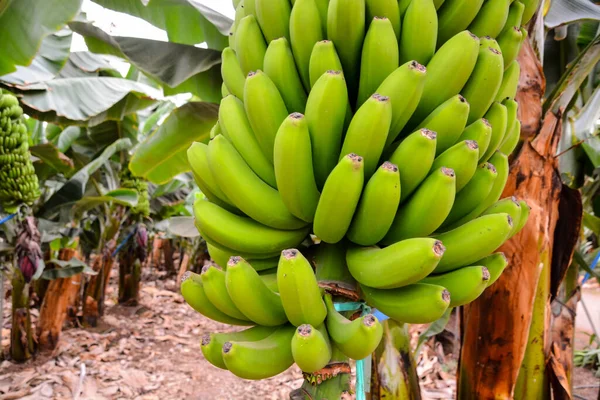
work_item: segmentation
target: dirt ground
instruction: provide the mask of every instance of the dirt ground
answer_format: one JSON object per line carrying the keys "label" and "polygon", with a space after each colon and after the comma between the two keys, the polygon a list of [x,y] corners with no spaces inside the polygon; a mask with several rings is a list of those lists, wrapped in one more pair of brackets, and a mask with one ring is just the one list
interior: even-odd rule
{"label": "dirt ground", "polygon": [[[57,347],[53,354],[40,356],[21,366],[4,360],[0,365],[0,400],[17,399],[128,399],[269,400],[288,399],[289,392],[302,385],[302,376],[296,366],[280,375],[265,381],[247,381],[239,379],[228,372],[214,367],[204,360],[199,348],[199,340],[204,332],[226,331],[226,326],[204,318],[187,306],[178,292],[174,279],[153,279],[143,281],[141,303],[138,307],[124,307],[116,305],[116,289],[113,283],[109,289],[107,312],[100,327],[89,329],[74,327],[65,330]],[[425,399],[452,399],[455,390],[454,373],[456,362],[453,358],[441,354],[440,347],[434,349],[426,346],[418,365]],[[590,371],[578,369],[575,374],[575,387],[598,384],[597,380]],[[596,388],[584,388],[575,391],[579,399],[594,400],[599,395]],[[5,303],[4,312],[3,347],[8,345],[9,305]]]}

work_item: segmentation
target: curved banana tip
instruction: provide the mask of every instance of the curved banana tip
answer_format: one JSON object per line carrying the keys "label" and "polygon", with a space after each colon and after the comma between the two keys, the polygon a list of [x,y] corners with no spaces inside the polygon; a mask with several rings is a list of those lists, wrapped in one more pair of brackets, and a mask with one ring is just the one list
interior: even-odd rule
{"label": "curved banana tip", "polygon": [[243,258],[240,256],[231,256],[227,263],[228,268],[229,267],[233,267],[243,261]]}
{"label": "curved banana tip", "polygon": [[483,268],[482,266],[482,281],[484,282],[488,282],[490,279],[490,273],[488,269],[484,266]]}
{"label": "curved banana tip", "polygon": [[296,249],[286,249],[282,251],[282,257],[283,257],[288,260],[294,259],[296,258],[298,254],[298,250]]}
{"label": "curved banana tip", "polygon": [[471,32],[467,30],[466,32],[468,32],[468,33],[472,38],[478,40],[479,42],[479,37]]}
{"label": "curved banana tip", "polygon": [[296,112],[293,113],[288,116],[292,119],[297,120],[299,120],[304,119],[305,117],[302,113]]}
{"label": "curved banana tip", "polygon": [[469,104],[465,97],[464,98],[461,94],[457,95],[459,101],[463,103]]}
{"label": "curved banana tip", "polygon": [[424,128],[420,130],[420,132],[422,136],[432,140],[435,140],[437,137],[437,133],[434,131]]}
{"label": "curved banana tip", "polygon": [[211,335],[209,334],[204,334],[202,337],[201,342],[201,346],[206,346],[210,344],[211,340]]}
{"label": "curved banana tip", "polygon": [[297,329],[298,335],[302,337],[307,337],[311,335],[312,333],[312,326],[309,324],[302,324],[304,325],[300,325]]}
{"label": "curved banana tip", "polygon": [[497,171],[494,165],[488,162],[486,162],[484,166],[486,168],[492,172],[493,173],[497,174]]}
{"label": "curved banana tip", "polygon": [[233,346],[234,345],[230,342],[228,341],[224,343],[222,348],[222,352],[225,353],[225,354],[230,352]]}
{"label": "curved banana tip", "polygon": [[444,289],[442,293],[442,300],[447,303],[450,303],[451,296],[450,292],[446,289]]}
{"label": "curved banana tip", "polygon": [[186,271],[183,275],[181,279],[181,284],[187,280],[190,279],[192,273],[190,272],[192,271]]}
{"label": "curved banana tip", "polygon": [[354,153],[350,153],[345,156],[348,158],[353,162],[359,164],[363,163],[363,157],[358,155]]}
{"label": "curved banana tip", "polygon": [[363,317],[363,323],[366,327],[370,327],[374,325],[378,322],[377,318],[372,314],[368,314]]}
{"label": "curved banana tip", "polygon": [[410,62],[410,68],[424,73],[426,72],[426,67],[418,62],[414,60]]}
{"label": "curved banana tip", "polygon": [[479,147],[477,141],[473,140],[467,140],[465,141],[468,148],[472,150],[478,150]]}
{"label": "curved banana tip", "polygon": [[449,177],[455,177],[455,171],[453,169],[445,167],[442,167],[441,170],[443,174]]}
{"label": "curved banana tip", "polygon": [[511,196],[511,200],[517,207],[521,208],[520,202],[518,200],[515,196]]}
{"label": "curved banana tip", "polygon": [[392,163],[388,161],[387,161],[383,163],[381,167],[382,169],[390,171],[396,173],[394,172],[398,172],[398,168],[397,165]]}
{"label": "curved banana tip", "polygon": [[371,96],[371,97],[377,101],[382,102],[389,102],[389,97],[387,96],[381,95],[377,93],[376,93]]}
{"label": "curved banana tip", "polygon": [[435,254],[439,257],[442,257],[446,250],[445,246],[443,245],[442,241],[436,240],[433,246],[433,250]]}
{"label": "curved banana tip", "polygon": [[212,262],[211,263],[204,265],[201,271],[201,274],[205,274],[206,273],[212,268],[214,268],[218,270],[223,270],[218,265]]}

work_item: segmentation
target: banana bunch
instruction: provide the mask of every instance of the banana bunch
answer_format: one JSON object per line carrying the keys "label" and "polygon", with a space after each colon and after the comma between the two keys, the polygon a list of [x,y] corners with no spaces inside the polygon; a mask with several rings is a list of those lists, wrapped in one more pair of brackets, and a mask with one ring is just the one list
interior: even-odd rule
{"label": "banana bunch", "polygon": [[508,260],[497,249],[525,225],[530,211],[526,203],[514,198],[500,199],[509,174],[508,157],[519,144],[520,126],[516,96],[520,68],[516,58],[528,32],[523,28],[537,8],[539,0],[239,0],[229,43],[222,56],[223,98],[209,144],[195,143],[188,149],[188,160],[203,196],[194,203],[195,222],[214,262],[197,275],[189,274],[182,284],[182,293],[189,304],[200,313],[222,323],[252,327],[236,333],[206,335],[201,342],[204,356],[213,364],[246,379],[262,379],[279,373],[295,363],[308,374],[323,368],[331,360],[332,348],[356,360],[371,354],[381,338],[381,323],[370,313],[351,320],[335,309],[344,298],[327,284],[338,280],[353,287],[367,304],[395,320],[408,323],[428,323],[440,318],[447,309],[473,301],[502,274]]}
{"label": "banana bunch", "polygon": [[138,201],[136,206],[132,210],[132,214],[136,216],[140,216],[141,218],[148,217],[150,213],[150,206],[148,190],[148,183],[134,176],[128,168],[124,168],[121,172],[121,186],[124,188],[133,189],[137,191],[138,195]]}
{"label": "banana bunch", "polygon": [[30,157],[27,127],[23,118],[23,112],[15,95],[0,92],[0,204],[5,210],[10,212],[21,204],[31,205],[40,195],[37,176]]}

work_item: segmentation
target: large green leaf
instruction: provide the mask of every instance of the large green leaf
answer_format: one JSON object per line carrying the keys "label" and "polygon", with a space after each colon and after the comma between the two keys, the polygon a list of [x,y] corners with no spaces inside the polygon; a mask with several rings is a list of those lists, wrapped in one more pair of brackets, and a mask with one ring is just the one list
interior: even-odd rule
{"label": "large green leaf", "polygon": [[41,279],[52,280],[62,278],[66,278],[82,273],[93,275],[98,274],[84,262],[76,258],[72,258],[71,260],[65,261],[61,260],[53,259],[47,262],[47,264],[53,264],[57,266],[57,268],[47,269],[44,270],[41,275]]}
{"label": "large green leaf", "polygon": [[108,192],[101,196],[87,196],[78,201],[73,205],[72,214],[78,220],[84,212],[100,205],[113,203],[129,207],[135,207],[138,203],[138,192],[133,189],[125,189],[121,188]]}
{"label": "large green leaf", "polygon": [[87,183],[91,175],[96,171],[118,151],[129,149],[131,146],[131,141],[128,139],[120,139],[115,142],[104,150],[101,155],[81,169],[76,173],[58,190],[44,203],[38,215],[48,217],[60,207],[69,206],[83,197]]}
{"label": "large green leaf", "polygon": [[71,52],[66,64],[60,72],[58,76],[62,78],[89,77],[98,76],[102,73],[106,75],[117,77],[122,77],[120,74],[110,62],[111,60],[120,60],[120,59],[110,55],[93,53],[89,51]]}
{"label": "large green leaf", "polygon": [[55,138],[55,142],[58,149],[63,153],[67,151],[71,146],[82,134],[83,128],[76,126],[68,126]]}
{"label": "large green leaf", "polygon": [[597,122],[600,117],[600,87],[596,88],[591,97],[576,117],[573,125],[577,139],[582,142],[582,146],[595,168],[600,166],[600,139],[597,135],[597,131],[596,126]]}
{"label": "large green leaf", "polygon": [[550,8],[544,20],[546,27],[553,28],[563,25],[569,24],[577,21],[589,19],[594,20],[600,20],[600,7],[589,0],[552,0]]}
{"label": "large green leaf", "polygon": [[55,170],[66,175],[67,175],[73,170],[74,166],[73,161],[59,150],[53,143],[46,143],[30,147],[30,151],[32,155],[40,159],[45,164]]}
{"label": "large green leaf", "polygon": [[209,48],[220,50],[227,46],[228,41],[227,37],[232,23],[230,19],[202,4],[200,0],[93,0],[98,4],[110,9],[121,12],[141,18],[166,31],[170,42],[193,45],[206,42]]}
{"label": "large green leaf", "polygon": [[160,127],[142,143],[138,147],[130,162],[129,167],[133,174],[137,175],[157,184],[165,183],[177,175],[190,170],[187,160],[187,150],[193,141],[205,142],[209,140],[210,130],[217,121],[218,105],[204,102],[190,102],[173,111]]}
{"label": "large green leaf", "polygon": [[111,36],[99,28],[88,22],[75,21],[69,24],[74,31],[84,36],[89,49],[96,53],[106,53],[115,55],[125,59],[137,68],[164,85],[169,86],[168,94],[191,92],[197,95],[205,101],[218,102],[221,96],[220,90],[222,81],[220,74],[221,56],[219,50],[205,49],[190,45],[130,37]]}
{"label": "large green leaf", "polygon": [[120,120],[126,115],[149,106],[162,97],[160,91],[143,84],[125,79],[109,77],[91,77],[89,78],[69,78],[59,79],[23,86],[16,86],[24,111],[37,119],[64,125],[73,124],[88,124],[92,126],[97,125],[107,120]]}
{"label": "large green leaf", "polygon": [[17,0],[0,2],[0,75],[5,75],[15,71],[17,65],[24,66],[30,65],[41,46],[43,39],[59,29],[76,15],[83,0]]}

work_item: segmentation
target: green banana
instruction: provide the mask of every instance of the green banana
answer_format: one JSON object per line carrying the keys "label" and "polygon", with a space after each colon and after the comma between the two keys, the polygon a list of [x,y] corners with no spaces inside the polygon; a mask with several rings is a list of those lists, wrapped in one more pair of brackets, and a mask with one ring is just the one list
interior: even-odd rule
{"label": "green banana", "polygon": [[[229,258],[233,256],[241,256],[248,260],[252,260],[253,263],[257,263],[258,267],[254,269],[260,270],[260,271],[273,268],[277,266],[280,251],[274,252],[267,252],[259,253],[234,250],[223,245],[207,235],[204,231],[198,230],[203,238],[212,249],[217,249],[221,254],[218,255],[222,261],[226,253],[227,257],[222,265],[226,267]],[[272,264],[274,260],[276,264]]]}
{"label": "green banana", "polygon": [[422,97],[409,123],[416,123],[422,120],[443,103],[460,92],[467,82],[475,67],[479,52],[479,38],[467,31],[463,31],[455,36],[443,45],[435,54],[427,66],[427,76]]}
{"label": "green banana", "polygon": [[275,265],[275,267],[268,270],[258,272],[260,278],[267,288],[274,292],[279,293],[279,290],[277,286],[277,275],[276,271],[277,267]]}
{"label": "green banana", "polygon": [[402,65],[389,75],[381,84],[377,89],[377,93],[383,96],[389,97],[392,107],[392,120],[389,133],[386,142],[386,146],[392,143],[398,136],[409,120],[416,108],[421,98],[423,92],[426,79],[426,68],[422,65],[415,61],[411,61]]}
{"label": "green banana", "polygon": [[475,265],[483,265],[488,269],[490,277],[487,283],[487,287],[491,286],[500,276],[508,264],[508,261],[506,257],[503,252],[498,252],[476,262]]}
{"label": "green banana", "polygon": [[335,310],[331,296],[326,294],[325,299],[327,307],[327,317],[326,321],[328,334],[338,349],[348,357],[357,360],[362,360],[374,352],[381,340],[383,333],[383,327],[377,318],[372,314],[368,314],[352,321],[349,320]]}
{"label": "green banana", "polygon": [[437,46],[439,47],[448,41],[452,40],[453,37],[468,27],[478,14],[485,0],[446,0],[438,11],[438,35]]}
{"label": "green banana", "polygon": [[300,244],[308,234],[309,227],[293,231],[279,230],[265,226],[249,218],[236,215],[229,212],[220,207],[205,200],[199,199],[194,202],[195,223],[199,230],[223,244],[234,251],[238,251],[254,253],[266,253],[277,251]]}
{"label": "green banana", "polygon": [[498,213],[479,217],[462,225],[457,228],[447,232],[434,236],[444,244],[446,250],[441,260],[435,270],[436,274],[454,270],[464,265],[468,265],[490,254],[503,244],[512,230],[513,226],[513,222],[509,215],[505,213]]}
{"label": "green banana", "polygon": [[342,71],[342,66],[332,41],[327,40],[323,40],[316,43],[313,48],[310,58],[309,69],[310,87],[312,88],[320,77],[328,71]]}
{"label": "green banana", "polygon": [[494,38],[498,36],[502,30],[507,20],[509,13],[510,4],[512,0],[487,0],[483,5],[481,9],[475,18],[471,23],[468,28],[472,33],[480,37],[487,36]]}
{"label": "green banana", "polygon": [[291,340],[295,331],[295,327],[288,325],[284,325],[266,338],[256,341],[228,341],[223,345],[222,352],[223,360],[228,370],[238,377],[246,379],[265,379],[276,375],[284,371],[291,366],[294,362],[291,349]]}
{"label": "green banana", "polygon": [[357,110],[373,94],[388,75],[398,68],[399,59],[398,50],[398,42],[392,24],[389,19],[385,18],[375,17],[372,21],[366,34],[362,49],[358,97],[356,105]]}
{"label": "green banana", "polygon": [[250,14],[242,18],[237,28],[235,38],[235,48],[237,57],[242,70],[245,76],[251,71],[255,71],[263,68],[263,62],[267,47],[258,24],[254,16]]}
{"label": "green banana", "polygon": [[472,140],[476,141],[478,145],[479,155],[479,159],[483,157],[489,145],[491,139],[492,133],[492,128],[489,122],[485,118],[481,118],[467,126],[457,141],[460,142],[466,140]]}
{"label": "green banana", "polygon": [[325,319],[327,312],[318,283],[310,263],[297,249],[287,249],[282,252],[277,271],[277,282],[282,303],[287,317],[291,324],[295,326],[299,326],[303,324],[309,324],[313,326],[320,326]]}
{"label": "green banana", "polygon": [[437,320],[445,313],[449,306],[450,300],[450,293],[442,286],[420,283],[416,283],[404,287],[390,290],[384,289],[376,289],[361,285],[361,291],[367,303],[371,306],[377,309],[390,318],[400,322],[416,324],[430,323]]}
{"label": "green banana", "polygon": [[441,227],[444,228],[452,224],[466,215],[474,209],[483,201],[484,201],[491,191],[498,174],[495,167],[490,163],[487,162],[480,165],[469,183],[457,194],[451,211]]}
{"label": "green banana", "polygon": [[206,317],[219,322],[231,325],[253,325],[253,323],[245,319],[240,319],[234,318],[220,311],[209,301],[202,283],[200,275],[188,271],[182,276],[181,288],[181,292],[186,302],[196,311]]}
{"label": "green banana", "polygon": [[498,51],[501,51],[500,47],[495,39],[488,36],[485,36],[480,38],[480,47],[490,47]]}
{"label": "green banana", "polygon": [[525,7],[522,18],[522,22],[521,25],[526,25],[531,19],[537,10],[540,3],[540,0],[521,0],[523,3]]}
{"label": "green banana", "polygon": [[[518,104],[516,100],[509,98],[507,98],[502,101],[502,103],[507,109],[507,120],[506,137],[512,131],[515,125],[516,121],[518,121]],[[511,154],[509,153],[505,153],[506,155]]]}
{"label": "green banana", "polygon": [[350,225],[361,195],[364,181],[364,167],[363,158],[352,153],[343,157],[328,177],[321,194],[314,219],[313,228],[314,234],[323,241],[329,243],[337,243],[344,237]]}
{"label": "green banana", "polygon": [[520,65],[517,60],[513,60],[505,71],[503,77],[501,85],[496,96],[495,101],[503,101],[508,98],[513,100],[516,96],[518,86],[520,74]]}
{"label": "green banana", "polygon": [[460,95],[455,95],[436,108],[433,112],[417,125],[417,129],[425,128],[436,132],[437,136],[436,156],[441,154],[455,144],[458,139],[465,128],[469,114],[470,105],[465,98]]}
{"label": "green banana", "polygon": [[255,0],[255,9],[256,17],[267,43],[279,38],[285,37],[289,42],[290,38],[289,25],[291,10],[290,2],[287,0]]}
{"label": "green banana", "polygon": [[[445,0],[434,0],[434,5],[437,11],[438,9],[444,4]],[[403,1],[407,1],[407,0],[400,0]],[[412,1],[413,0],[409,0],[408,1]]]}
{"label": "green banana", "polygon": [[274,228],[293,230],[307,225],[307,223],[296,218],[288,211],[278,191],[264,182],[253,172],[233,146],[224,136],[220,135],[210,142],[208,150],[208,157],[211,169],[220,187],[233,203],[248,216],[261,223]]}
{"label": "green banana", "polygon": [[234,51],[229,46],[222,51],[221,73],[224,83],[229,91],[239,99],[243,98],[245,79],[245,75],[241,67]]}
{"label": "green banana", "polygon": [[397,39],[400,39],[401,29],[401,16],[399,10],[399,5],[397,0],[366,0],[366,19],[367,23],[371,23],[375,17],[386,18],[391,22],[394,31]]}
{"label": "green banana", "polygon": [[431,275],[421,281],[424,283],[438,285],[446,288],[450,293],[450,307],[456,307],[470,303],[479,297],[487,287],[490,280],[490,274],[488,270],[485,266],[468,266],[446,273],[438,275]]}
{"label": "green banana", "polygon": [[322,28],[324,34],[327,35],[327,20],[329,4],[330,0],[314,0],[316,4],[319,11]]}
{"label": "green banana", "polygon": [[351,275],[346,264],[346,242],[342,242],[337,244],[330,244],[322,242],[318,245],[314,254],[311,260],[316,269],[315,273],[318,281],[325,284],[333,284],[339,287],[355,290],[355,283],[354,279]]}
{"label": "green banana", "polygon": [[400,206],[391,227],[383,241],[384,244],[389,244],[413,237],[424,237],[435,231],[444,221],[450,212],[455,198],[456,188],[456,175],[452,169],[444,167],[436,167],[405,203]]}
{"label": "green banana", "polygon": [[[298,72],[302,80],[305,89],[309,92],[312,87],[309,70],[311,55],[316,44],[324,39],[323,29],[320,17],[319,9],[315,0],[296,0],[293,6],[290,18],[290,33],[291,47]],[[338,68],[333,68],[341,70],[341,66]]]}
{"label": "green banana", "polygon": [[252,170],[257,175],[266,183],[273,188],[277,187],[275,175],[272,164],[263,153],[259,143],[255,136],[245,112],[243,102],[234,96],[226,96],[221,102],[219,109],[219,123],[222,128],[222,132],[238,151],[244,160]]}
{"label": "green banana", "polygon": [[217,122],[211,129],[211,130],[209,135],[211,140],[218,135],[222,134],[222,131],[219,123]]}
{"label": "green banana", "polygon": [[225,83],[223,82],[221,85],[221,96],[224,97],[225,97],[231,94],[228,89]]}
{"label": "green banana", "polygon": [[238,332],[222,333],[210,333],[203,335],[201,342],[201,350],[206,360],[216,367],[223,369],[227,369],[222,356],[222,348],[224,343],[228,341],[256,341],[264,339],[273,333],[278,328],[258,326],[255,326]]}
{"label": "green banana", "polygon": [[469,117],[467,123],[469,124],[483,117],[493,102],[502,84],[504,74],[504,70],[502,54],[497,50],[490,47],[480,47],[479,54],[476,65],[471,76],[464,87],[461,92],[462,96],[466,98],[470,105]]}
{"label": "green banana", "polygon": [[481,215],[488,215],[501,213],[505,213],[509,214],[514,222],[513,227],[509,235],[509,237],[513,236],[516,232],[517,225],[520,220],[521,212],[521,206],[518,200],[513,196],[500,200],[495,203],[485,210]]}
{"label": "green banana", "polygon": [[519,27],[515,26],[514,27],[505,31],[498,36],[497,40],[499,45],[501,49],[504,62],[504,68],[507,69],[510,64],[515,60],[519,52],[522,43],[523,35]]}
{"label": "green banana", "polygon": [[280,295],[269,288],[250,264],[240,257],[235,256],[230,258],[225,275],[227,292],[230,298],[239,311],[247,318],[259,325],[266,326],[277,326],[287,322],[287,318],[281,300]]}
{"label": "green banana", "polygon": [[373,175],[369,180],[365,187],[351,225],[348,231],[347,236],[352,242],[364,246],[374,245],[383,239],[391,226],[400,201],[401,192],[400,177],[397,166],[389,162],[385,162]]}
{"label": "green banana", "polygon": [[342,137],[348,101],[348,93],[343,74],[338,71],[328,71],[317,80],[309,94],[306,107],[306,119],[311,137],[311,142],[315,177],[318,187],[322,188],[327,178],[337,163],[342,143]]}
{"label": "green banana", "polygon": [[282,199],[288,210],[296,217],[308,222],[313,221],[320,195],[314,176],[310,135],[305,117],[298,113],[293,113],[283,122],[276,136],[274,148],[275,173],[277,180],[277,186]]}
{"label": "green banana", "polygon": [[273,82],[279,91],[286,107],[289,112],[297,112],[304,113],[307,97],[304,87],[295,65],[294,57],[288,43],[287,39],[282,38],[271,41],[267,49],[264,61],[264,72]]}
{"label": "green banana", "polygon": [[364,166],[364,174],[366,179],[370,178],[376,169],[385,145],[392,118],[392,107],[389,98],[376,93],[371,96],[357,111],[351,121],[345,136],[341,151],[340,160],[344,158],[346,154],[354,153],[363,158]]}
{"label": "green banana", "polygon": [[525,10],[524,4],[518,0],[514,0],[510,6],[508,16],[502,31],[503,32],[507,30],[512,29],[512,27],[521,27],[522,23],[523,14]]}
{"label": "green banana", "polygon": [[330,0],[327,17],[327,36],[334,44],[342,64],[348,87],[349,96],[352,104],[356,101],[361,51],[365,34],[365,27],[366,13],[364,0]]}
{"label": "green banana", "polygon": [[405,63],[414,60],[426,66],[434,55],[436,48],[438,29],[438,18],[433,0],[412,0],[405,13],[402,24],[402,32],[399,49],[400,63]]}
{"label": "green banana", "polygon": [[279,127],[288,114],[285,104],[276,86],[273,82],[266,74],[261,71],[248,73],[244,90],[244,104],[247,116],[253,131],[261,147],[263,152],[269,161],[273,163],[273,147],[276,134]]}
{"label": "green banana", "polygon": [[244,320],[250,320],[237,307],[229,295],[227,290],[225,272],[215,265],[210,264],[203,266],[201,275],[200,275],[205,294],[211,303],[220,311],[234,318]]}
{"label": "green banana", "polygon": [[481,160],[485,161],[489,160],[496,151],[502,142],[505,135],[508,122],[507,120],[508,116],[508,112],[506,107],[498,102],[494,102],[489,109],[485,116],[492,128],[492,135],[487,149]]}
{"label": "green banana", "polygon": [[530,213],[531,209],[527,203],[521,199],[520,203],[521,207],[521,213],[520,218],[514,230],[511,234],[511,237],[518,233],[526,224],[528,220]]}
{"label": "green banana", "polygon": [[306,373],[313,373],[325,367],[331,359],[332,353],[330,338],[323,323],[318,329],[309,324],[303,324],[297,328],[291,342],[291,348],[293,357],[295,362],[302,371]]}
{"label": "green banana", "polygon": [[398,0],[398,4],[400,16],[403,17],[405,14],[409,6],[412,2],[412,0]]}
{"label": "green banana", "polygon": [[256,0],[244,0],[244,4],[245,12],[246,15],[251,15],[256,16]]}
{"label": "green banana", "polygon": [[346,260],[350,273],[359,282],[370,287],[384,289],[392,289],[408,285],[419,281],[431,273],[437,266],[445,251],[444,247],[440,241],[430,238],[411,238],[394,243],[387,247],[381,249],[377,247],[352,247],[347,251]]}
{"label": "green banana", "polygon": [[244,6],[244,2],[239,2],[241,3],[235,6],[235,14],[234,21],[229,33],[228,39],[229,47],[235,50],[235,40],[236,42],[235,36],[240,22],[242,18],[246,16],[246,11]]}
{"label": "green banana", "polygon": [[436,158],[433,163],[432,170],[438,169],[444,167],[451,168],[454,172],[456,176],[456,192],[458,192],[466,186],[473,176],[476,171],[478,164],[479,151],[477,142],[470,140],[464,140],[466,141],[459,142]]}
{"label": "green banana", "polygon": [[[212,261],[223,268],[225,268],[230,258],[234,256],[235,251],[229,251],[221,246],[215,245],[207,242],[207,249]],[[251,265],[254,269],[260,272],[274,268],[277,266],[279,258],[279,256],[261,259],[256,258],[247,260],[251,263]]]}
{"label": "green banana", "polygon": [[400,176],[401,202],[407,199],[418,186],[426,177],[431,169],[435,157],[437,133],[427,129],[421,129],[406,137],[400,144],[389,158],[390,162],[398,166]]}
{"label": "green banana", "polygon": [[503,142],[500,146],[498,150],[503,153],[508,155],[512,154],[512,153],[517,146],[519,142],[520,138],[521,122],[516,120],[512,130],[508,132]]}

